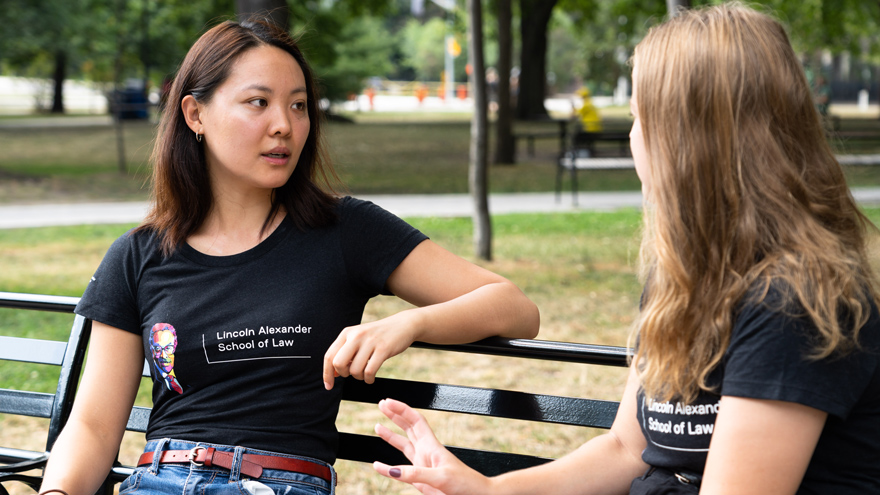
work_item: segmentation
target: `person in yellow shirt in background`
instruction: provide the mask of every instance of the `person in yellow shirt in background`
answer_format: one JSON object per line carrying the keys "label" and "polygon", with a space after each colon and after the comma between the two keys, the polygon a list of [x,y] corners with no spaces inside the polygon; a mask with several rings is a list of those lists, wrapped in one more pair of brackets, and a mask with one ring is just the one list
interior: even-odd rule
{"label": "person in yellow shirt in background", "polygon": [[591,94],[588,88],[582,87],[577,91],[577,95],[581,97],[583,101],[582,106],[575,112],[583,131],[588,132],[598,132],[602,131],[601,117],[597,109],[592,102],[591,98]]}

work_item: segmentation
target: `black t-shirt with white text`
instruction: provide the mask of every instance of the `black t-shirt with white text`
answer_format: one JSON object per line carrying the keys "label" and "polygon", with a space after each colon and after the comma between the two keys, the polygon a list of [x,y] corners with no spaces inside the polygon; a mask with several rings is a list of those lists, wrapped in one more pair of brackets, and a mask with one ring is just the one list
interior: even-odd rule
{"label": "black t-shirt with white text", "polygon": [[719,368],[710,373],[709,384],[716,387],[717,393],[702,392],[694,403],[687,405],[675,400],[664,402],[652,401],[639,391],[637,417],[648,444],[641,457],[649,465],[693,473],[703,473],[721,395],[792,402],[805,405],[828,413],[828,418],[798,493],[838,495],[880,493],[880,319],[875,308],[859,336],[861,348],[847,355],[818,360],[807,358],[815,344],[815,330],[808,318],[791,316],[792,312],[772,309],[778,306],[778,293],[772,289],[764,303],[744,303],[735,318],[730,344]]}
{"label": "black t-shirt with white text", "polygon": [[89,318],[142,336],[154,382],[152,411],[146,439],[169,438],[247,447],[312,457],[334,463],[338,439],[335,423],[343,386],[325,391],[322,379],[323,355],[344,327],[360,324],[366,302],[375,295],[387,293],[386,278],[426,236],[373,203],[345,197],[338,202],[338,223],[324,228],[299,230],[288,217],[261,244],[241,254],[219,257],[206,255],[183,243],[170,257],[163,258],[155,235],[146,232],[128,233],[117,240],[111,247],[86,290],[75,312]]}

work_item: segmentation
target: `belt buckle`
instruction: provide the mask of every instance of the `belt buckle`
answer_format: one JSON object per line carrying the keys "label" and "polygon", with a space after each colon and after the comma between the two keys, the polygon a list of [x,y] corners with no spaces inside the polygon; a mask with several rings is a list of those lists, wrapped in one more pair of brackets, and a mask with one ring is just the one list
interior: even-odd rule
{"label": "belt buckle", "polygon": [[207,451],[207,448],[202,446],[197,446],[191,449],[187,455],[187,458],[193,466],[203,466],[204,462],[197,461],[198,455],[199,450]]}
{"label": "belt buckle", "polygon": [[678,473],[673,473],[674,475],[678,480],[680,482],[684,484],[692,484],[692,481],[688,478]]}

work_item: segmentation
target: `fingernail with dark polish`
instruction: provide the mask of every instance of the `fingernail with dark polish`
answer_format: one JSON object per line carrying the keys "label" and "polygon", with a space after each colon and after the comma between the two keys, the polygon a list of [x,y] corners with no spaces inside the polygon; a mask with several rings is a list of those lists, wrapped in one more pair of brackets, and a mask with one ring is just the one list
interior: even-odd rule
{"label": "fingernail with dark polish", "polygon": [[401,476],[401,472],[400,468],[390,468],[389,470],[389,474],[391,477],[398,478]]}

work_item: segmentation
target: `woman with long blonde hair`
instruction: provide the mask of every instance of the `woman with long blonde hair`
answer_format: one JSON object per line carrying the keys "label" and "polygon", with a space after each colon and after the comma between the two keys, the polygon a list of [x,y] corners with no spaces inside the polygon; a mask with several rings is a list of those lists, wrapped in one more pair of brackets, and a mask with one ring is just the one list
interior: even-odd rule
{"label": "woman with long blonde hair", "polygon": [[646,200],[641,270],[645,284],[629,380],[613,428],[562,459],[531,469],[487,479],[463,465],[437,442],[422,416],[398,401],[384,401],[379,408],[408,434],[406,438],[377,425],[377,433],[412,459],[414,466],[375,465],[378,473],[413,484],[425,493],[465,494],[572,493],[852,494],[880,492],[880,328],[875,281],[866,253],[866,234],[872,226],[855,205],[841,169],[827,143],[805,76],[782,26],[767,15],[736,3],[685,12],[651,30],[634,51],[631,148]]}

